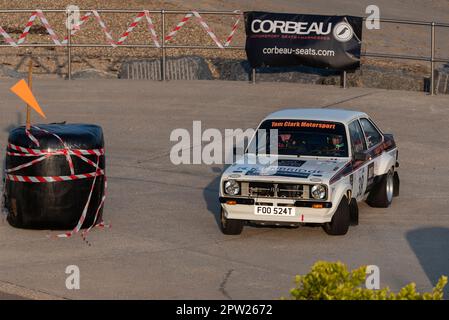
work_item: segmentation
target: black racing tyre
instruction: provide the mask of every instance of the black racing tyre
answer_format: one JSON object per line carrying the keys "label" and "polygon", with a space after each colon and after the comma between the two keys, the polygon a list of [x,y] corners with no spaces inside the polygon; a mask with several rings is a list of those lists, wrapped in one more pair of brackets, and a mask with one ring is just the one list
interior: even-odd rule
{"label": "black racing tyre", "polygon": [[230,235],[237,235],[241,234],[242,231],[244,226],[245,221],[243,220],[232,219],[228,219],[225,217],[223,208],[221,208],[220,221],[220,227],[223,234]]}
{"label": "black racing tyre", "polygon": [[338,207],[333,216],[331,222],[325,223],[323,227],[326,233],[330,235],[345,235],[349,228],[351,220],[350,217],[350,208],[346,196],[343,196]]}
{"label": "black racing tyre", "polygon": [[21,228],[23,227],[23,223],[22,218],[20,214],[16,208],[11,208],[11,204],[8,204],[5,199],[5,209],[6,209],[8,213],[7,216],[7,220],[10,225],[17,228]]}
{"label": "black racing tyre", "polygon": [[385,208],[389,207],[392,202],[393,197],[394,193],[394,173],[392,169],[390,169],[387,174],[383,175],[380,180],[373,188],[368,195],[367,202],[370,206],[374,207]]}
{"label": "black racing tyre", "polygon": [[399,196],[400,185],[400,181],[399,176],[397,171],[394,172],[394,178],[393,176],[394,181],[393,196],[395,197]]}
{"label": "black racing tyre", "polygon": [[355,226],[358,225],[359,221],[359,211],[357,202],[355,198],[352,198],[349,204],[350,216],[350,224],[351,226]]}
{"label": "black racing tyre", "polygon": [[[7,212],[7,216],[6,218],[8,222],[11,226],[19,228],[22,227],[22,220],[20,214],[17,212],[17,208],[15,207],[12,210],[11,206],[13,205],[15,206],[15,203],[11,204],[6,194],[7,193],[4,193],[1,200],[2,200],[2,204],[0,210],[2,214],[4,210],[5,211]],[[5,180],[3,180],[4,186],[5,184]]]}

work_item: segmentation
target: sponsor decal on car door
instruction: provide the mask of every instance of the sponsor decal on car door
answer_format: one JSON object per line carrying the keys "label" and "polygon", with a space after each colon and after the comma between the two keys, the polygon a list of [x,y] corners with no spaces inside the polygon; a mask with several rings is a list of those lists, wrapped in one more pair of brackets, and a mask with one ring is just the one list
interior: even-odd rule
{"label": "sponsor decal on car door", "polygon": [[363,197],[367,184],[367,165],[363,164],[365,165],[360,166],[354,173],[354,181],[353,194],[355,199],[359,200]]}

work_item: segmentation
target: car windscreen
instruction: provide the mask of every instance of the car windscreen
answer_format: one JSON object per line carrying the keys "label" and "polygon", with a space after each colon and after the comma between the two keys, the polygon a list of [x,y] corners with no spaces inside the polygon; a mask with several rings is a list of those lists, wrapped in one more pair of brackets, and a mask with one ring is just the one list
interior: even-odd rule
{"label": "car windscreen", "polygon": [[[265,120],[259,127],[247,150],[249,153],[268,154],[276,153],[280,155],[313,156],[336,157],[347,157],[348,153],[347,140],[345,127],[342,123],[322,121],[300,120]],[[277,144],[277,148],[273,148],[273,144]]]}

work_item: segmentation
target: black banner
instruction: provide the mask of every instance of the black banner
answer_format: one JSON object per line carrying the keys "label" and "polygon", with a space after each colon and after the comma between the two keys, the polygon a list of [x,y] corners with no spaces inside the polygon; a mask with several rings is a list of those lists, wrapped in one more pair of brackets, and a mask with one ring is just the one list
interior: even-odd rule
{"label": "black banner", "polygon": [[351,16],[331,16],[296,14],[273,13],[252,11],[245,12],[246,50],[248,60],[252,67],[282,67],[299,65],[340,70],[352,70],[360,67],[360,59],[363,18]]}
{"label": "black banner", "polygon": [[[105,318],[116,316],[132,318],[140,316],[142,311],[154,318],[158,315],[170,319],[263,319],[291,318],[295,314],[310,312],[315,314],[319,309],[319,314],[323,317],[335,317],[335,313],[345,314],[345,318],[352,319],[359,319],[361,313],[368,311],[375,317],[381,318],[395,309],[405,317],[418,314],[427,310],[446,312],[449,305],[448,301],[358,301],[323,301],[263,300],[159,300],[120,301],[112,300],[103,301],[99,300],[85,301],[75,300],[53,301],[19,300],[15,301],[0,301],[2,311],[10,310],[12,314],[26,316],[41,313],[46,313],[46,319],[60,319],[62,313],[66,319],[76,318],[77,314],[71,313],[65,314],[69,309],[80,310],[91,315]],[[348,309],[355,311],[348,313]]]}

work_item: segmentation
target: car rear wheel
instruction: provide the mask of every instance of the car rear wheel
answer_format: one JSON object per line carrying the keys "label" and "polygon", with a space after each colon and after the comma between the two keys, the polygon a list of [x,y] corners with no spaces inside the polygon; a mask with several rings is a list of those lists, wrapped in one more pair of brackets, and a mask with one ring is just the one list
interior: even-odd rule
{"label": "car rear wheel", "polygon": [[394,177],[394,173],[392,169],[390,169],[387,174],[384,174],[378,184],[374,186],[373,190],[371,190],[367,199],[367,202],[370,206],[375,207],[385,208],[389,207],[392,202],[395,192]]}
{"label": "car rear wheel", "polygon": [[231,219],[226,218],[224,212],[223,208],[221,208],[220,221],[220,226],[222,233],[228,235],[237,235],[241,234],[242,231],[244,226],[245,221],[243,220]]}
{"label": "car rear wheel", "polygon": [[350,213],[350,209],[346,195],[341,200],[339,205],[332,218],[331,222],[325,223],[323,227],[326,233],[330,235],[345,235],[349,228],[351,221]]}

